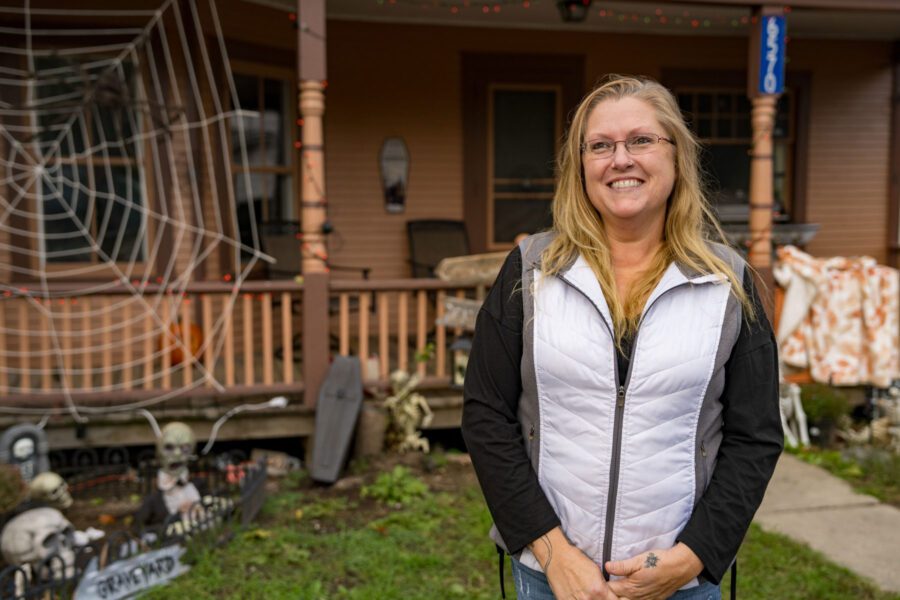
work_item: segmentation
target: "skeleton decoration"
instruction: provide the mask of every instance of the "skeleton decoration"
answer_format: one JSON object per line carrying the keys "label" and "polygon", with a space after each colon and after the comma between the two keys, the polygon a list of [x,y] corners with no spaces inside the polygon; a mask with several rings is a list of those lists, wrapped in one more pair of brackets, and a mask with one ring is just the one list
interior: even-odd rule
{"label": "skeleton decoration", "polygon": [[189,461],[195,458],[194,453],[196,441],[193,433],[189,426],[181,422],[172,422],[162,427],[157,442],[157,457],[159,464],[156,483],[157,490],[147,496],[135,516],[136,525],[143,526],[162,523],[172,515],[178,514],[185,516],[194,504],[201,499],[201,493],[190,479],[188,465]]}
{"label": "skeleton decoration", "polygon": [[220,524],[224,516],[234,510],[234,504],[233,499],[206,495],[200,500],[192,504],[187,511],[182,511],[179,518],[168,522],[165,532],[167,537],[189,536],[200,531],[204,531]]}
{"label": "skeleton decoration", "polygon": [[48,471],[40,474],[32,481],[29,487],[29,500],[36,503],[41,503],[60,510],[64,510],[72,506],[73,500],[66,483],[61,476],[53,472]]}
{"label": "skeleton decoration", "polygon": [[780,407],[782,426],[784,431],[786,444],[791,447],[807,446],[811,443],[808,432],[806,415],[802,407],[800,388],[796,383],[782,383],[780,391]]}
{"label": "skeleton decoration", "polygon": [[32,424],[18,424],[6,430],[0,437],[0,461],[10,464],[18,468],[24,481],[29,482],[37,475],[49,469],[48,446],[46,435],[42,429]]}
{"label": "skeleton decoration", "polygon": [[[6,525],[0,535],[0,549],[6,562],[11,565],[29,565],[34,569],[39,569],[42,565],[54,570],[54,575],[62,575],[61,569],[65,568],[65,576],[69,577],[73,575],[75,559],[73,544],[74,527],[56,508],[42,507],[26,511],[12,518]],[[52,555],[57,555],[61,560],[54,560],[45,563]]]}
{"label": "skeleton decoration", "polygon": [[189,481],[188,461],[196,457],[192,454],[196,443],[194,435],[189,426],[181,422],[172,422],[162,428],[160,437],[157,443],[157,453],[160,466],[157,479],[157,486],[163,493],[164,500],[169,513],[174,514],[178,512],[185,513],[190,505],[200,500],[200,495],[194,484]]}
{"label": "skeleton decoration", "polygon": [[419,429],[426,426],[431,422],[433,415],[424,396],[413,391],[420,381],[419,375],[415,374],[411,376],[405,371],[399,370],[391,374],[390,380],[393,394],[384,401],[384,406],[388,409],[391,423],[397,431],[400,437],[398,447],[399,451],[420,450],[427,453],[429,449],[429,443],[427,439],[421,437]]}

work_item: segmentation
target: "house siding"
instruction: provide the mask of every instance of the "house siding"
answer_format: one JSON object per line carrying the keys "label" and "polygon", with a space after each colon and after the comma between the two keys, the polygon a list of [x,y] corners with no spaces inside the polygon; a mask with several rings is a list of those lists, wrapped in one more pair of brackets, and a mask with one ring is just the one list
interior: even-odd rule
{"label": "house siding", "polygon": [[807,249],[816,256],[846,255],[869,255],[884,263],[888,258],[889,232],[889,170],[891,74],[890,61],[890,44],[835,42],[798,42],[789,46],[793,62],[804,65],[812,71],[811,125],[810,129],[807,212],[808,221],[821,224],[821,229]]}
{"label": "house siding", "polygon": [[[585,82],[590,85],[608,72],[639,73],[659,78],[666,69],[742,70],[747,66],[747,41],[743,38],[623,35],[328,21],[329,83],[326,100],[326,184],[330,219],[337,233],[333,236],[331,256],[335,263],[373,267],[373,278],[409,276],[405,221],[420,218],[463,218],[461,78],[461,53],[513,53],[582,54],[585,58]],[[795,175],[806,179],[806,221],[822,224],[819,233],[807,250],[819,256],[868,254],[883,262],[887,259],[889,110],[890,106],[890,43],[813,40],[796,40],[789,43],[789,69],[810,73],[811,85],[807,171]],[[376,158],[383,138],[401,135],[411,151],[407,211],[398,215],[385,213]],[[364,48],[377,49],[377,56],[360,57]],[[355,275],[335,272],[337,278]]]}

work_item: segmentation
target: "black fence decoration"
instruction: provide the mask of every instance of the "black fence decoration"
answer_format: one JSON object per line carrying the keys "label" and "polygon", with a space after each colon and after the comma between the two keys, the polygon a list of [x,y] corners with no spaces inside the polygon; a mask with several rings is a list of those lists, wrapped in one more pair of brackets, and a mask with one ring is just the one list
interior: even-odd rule
{"label": "black fence decoration", "polygon": [[[223,457],[207,457],[192,466],[192,476],[203,479],[212,494],[196,502],[183,517],[174,514],[163,524],[138,531],[122,530],[108,531],[104,537],[85,546],[76,547],[73,554],[51,554],[38,565],[10,565],[0,571],[0,600],[51,600],[72,598],[91,559],[97,558],[100,569],[142,553],[176,544],[189,547],[205,544],[221,546],[233,537],[235,527],[247,527],[255,519],[265,502],[267,469],[265,460],[254,463],[233,464],[233,456],[227,455]],[[51,456],[51,465],[68,481],[73,498],[90,498],[101,494],[114,497],[127,497],[133,494],[147,494],[154,484],[158,466],[154,461],[144,461],[135,469],[129,466],[127,450],[123,453],[106,451],[101,458],[94,452],[73,457],[72,464],[67,465]]]}

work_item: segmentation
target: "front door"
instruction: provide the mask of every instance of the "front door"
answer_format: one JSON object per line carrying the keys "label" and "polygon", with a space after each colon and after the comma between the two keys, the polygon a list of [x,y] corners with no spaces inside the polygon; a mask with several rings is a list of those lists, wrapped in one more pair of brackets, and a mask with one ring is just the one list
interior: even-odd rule
{"label": "front door", "polygon": [[583,59],[576,56],[487,55],[463,55],[464,187],[464,213],[473,252],[510,249],[515,237],[521,233],[533,233],[551,226],[550,208],[553,194],[556,155],[565,131],[565,118],[580,99],[583,89]]}

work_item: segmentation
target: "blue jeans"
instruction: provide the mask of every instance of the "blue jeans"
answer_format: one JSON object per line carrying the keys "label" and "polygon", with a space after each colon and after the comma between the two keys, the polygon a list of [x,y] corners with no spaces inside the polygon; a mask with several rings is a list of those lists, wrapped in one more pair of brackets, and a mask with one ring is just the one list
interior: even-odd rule
{"label": "blue jeans", "polygon": [[[518,600],[554,600],[554,596],[546,577],[542,572],[531,569],[512,558],[512,571]],[[698,586],[684,590],[680,590],[671,596],[669,600],[721,600],[721,592],[719,587],[708,581],[702,583]]]}

